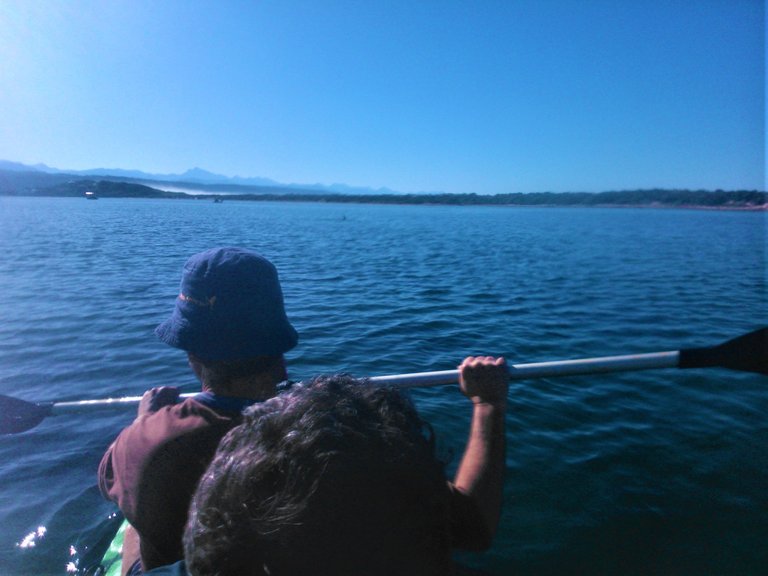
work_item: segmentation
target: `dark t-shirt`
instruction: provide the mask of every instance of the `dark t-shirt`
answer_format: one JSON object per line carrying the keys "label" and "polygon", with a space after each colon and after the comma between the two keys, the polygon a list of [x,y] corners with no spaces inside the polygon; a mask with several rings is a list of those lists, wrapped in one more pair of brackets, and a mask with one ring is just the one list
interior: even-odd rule
{"label": "dark t-shirt", "polygon": [[226,411],[217,410],[216,403],[206,402],[212,396],[205,394],[139,417],[121,433],[105,454],[100,464],[98,474],[100,491],[110,500],[114,501],[140,536],[142,562],[145,570],[179,561],[183,556],[182,537],[190,502],[200,478],[209,464],[222,437],[241,421],[240,412],[247,403],[236,402]]}

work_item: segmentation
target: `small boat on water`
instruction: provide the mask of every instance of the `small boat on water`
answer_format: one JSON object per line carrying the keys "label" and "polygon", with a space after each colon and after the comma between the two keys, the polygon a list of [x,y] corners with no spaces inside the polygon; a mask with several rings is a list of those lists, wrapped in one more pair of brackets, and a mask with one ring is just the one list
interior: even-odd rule
{"label": "small boat on water", "polygon": [[98,197],[94,192],[90,191],[86,191],[85,194],[85,198],[89,200],[98,200]]}
{"label": "small boat on water", "polygon": [[223,203],[223,198],[222,198],[219,196],[218,196],[213,199],[214,204],[215,203]]}

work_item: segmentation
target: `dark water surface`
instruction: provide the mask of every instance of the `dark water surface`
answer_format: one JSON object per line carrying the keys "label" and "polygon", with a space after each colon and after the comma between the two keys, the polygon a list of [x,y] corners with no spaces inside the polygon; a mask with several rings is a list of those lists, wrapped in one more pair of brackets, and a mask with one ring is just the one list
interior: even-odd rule
{"label": "dark water surface", "polygon": [[[363,376],[453,368],[467,353],[503,354],[514,363],[669,350],[714,344],[767,323],[765,214],[669,210],[397,206],[180,201],[0,198],[0,393],[36,401],[135,395],[154,385],[179,385],[192,392],[196,386],[182,353],[155,341],[151,330],[171,311],[183,262],[192,253],[217,245],[244,245],[264,253],[280,270],[289,316],[301,335],[300,345],[287,355],[293,379],[340,370]],[[465,563],[501,574],[766,574],[768,565],[768,378],[711,368],[575,377],[513,383],[510,398],[505,510],[493,550],[485,555],[462,555]],[[51,417],[27,434],[0,438],[0,575],[64,574],[83,565],[100,537],[107,533],[113,507],[101,500],[95,486],[96,468],[103,450],[132,416],[130,410]],[[442,451],[458,462],[467,432],[471,407],[453,386],[414,391],[420,411],[435,427]]]}

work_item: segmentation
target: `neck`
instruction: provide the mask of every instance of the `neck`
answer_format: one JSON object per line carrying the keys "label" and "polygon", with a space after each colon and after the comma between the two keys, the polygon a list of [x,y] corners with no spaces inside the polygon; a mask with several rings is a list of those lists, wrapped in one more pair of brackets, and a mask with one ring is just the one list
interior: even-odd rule
{"label": "neck", "polygon": [[242,398],[254,400],[264,400],[275,396],[277,392],[276,384],[280,383],[269,375],[266,374],[262,375],[257,375],[228,382],[226,386],[212,388],[203,383],[202,390],[216,395]]}

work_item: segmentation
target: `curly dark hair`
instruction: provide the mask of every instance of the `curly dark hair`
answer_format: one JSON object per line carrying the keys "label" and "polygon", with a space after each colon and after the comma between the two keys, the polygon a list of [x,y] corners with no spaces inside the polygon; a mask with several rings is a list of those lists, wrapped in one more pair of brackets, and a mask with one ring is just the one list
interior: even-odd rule
{"label": "curly dark hair", "polygon": [[432,429],[419,418],[411,399],[394,388],[378,386],[346,376],[328,376],[295,386],[289,391],[247,410],[244,422],[225,436],[193,499],[184,540],[187,568],[193,576],[331,575],[400,575],[445,574],[450,572],[450,549],[448,531],[448,490],[443,463],[436,456]]}

